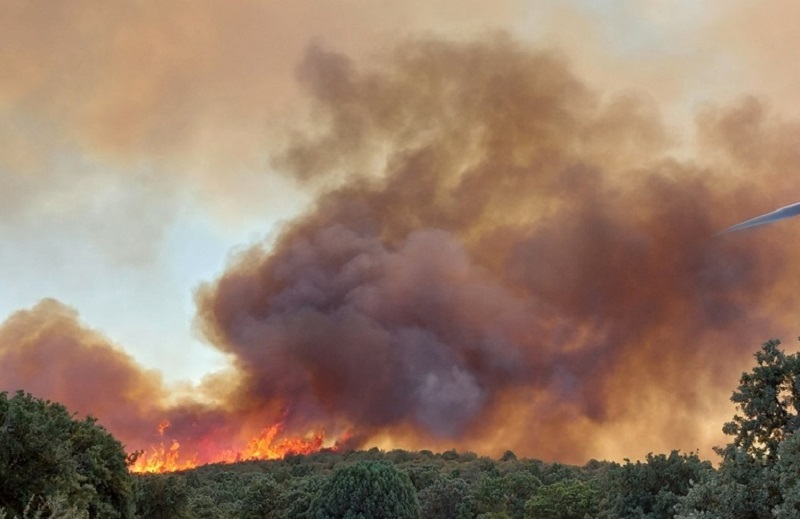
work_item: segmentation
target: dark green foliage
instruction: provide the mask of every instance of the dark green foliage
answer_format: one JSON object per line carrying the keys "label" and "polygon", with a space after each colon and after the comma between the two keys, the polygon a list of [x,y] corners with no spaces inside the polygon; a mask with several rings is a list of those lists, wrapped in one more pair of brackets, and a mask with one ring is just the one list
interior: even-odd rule
{"label": "dark green foliage", "polygon": [[271,476],[265,475],[261,475],[249,485],[242,501],[241,510],[241,519],[267,519],[279,517],[279,512],[281,504],[281,492],[276,482]]}
{"label": "dark green foliage", "polygon": [[137,516],[143,519],[189,519],[189,501],[190,495],[184,477],[176,475],[143,475],[136,478],[136,506]]}
{"label": "dark green foliage", "polygon": [[778,461],[772,471],[773,475],[772,479],[777,485],[781,492],[782,502],[772,510],[776,519],[791,519],[800,517],[800,435],[795,433],[791,435],[780,444],[778,451]]}
{"label": "dark green foliage", "polygon": [[694,453],[685,455],[673,450],[669,456],[648,454],[644,463],[640,462],[615,465],[608,468],[603,482],[605,498],[603,499],[601,517],[612,519],[632,518],[665,519],[674,517],[676,504],[688,493],[692,484],[707,480],[712,470],[710,463],[702,460]]}
{"label": "dark green foliage", "polygon": [[406,474],[399,471],[393,466],[380,462],[360,462],[354,465],[342,467],[335,472],[322,488],[312,505],[312,518],[317,519],[416,519],[420,517],[419,505],[414,487]]}
{"label": "dark green foliage", "polygon": [[282,517],[284,519],[312,519],[312,504],[317,494],[324,484],[324,479],[319,476],[310,476],[295,481],[286,492],[283,501],[284,503]]}
{"label": "dark green foliage", "polygon": [[404,470],[409,476],[416,490],[419,492],[427,488],[437,482],[440,477],[440,471],[438,467],[429,462],[427,463],[422,463],[416,462],[414,463],[409,463],[404,465]]}
{"label": "dark green foliage", "polygon": [[454,461],[459,459],[459,455],[457,451],[455,449],[451,449],[451,450],[441,453],[441,458],[447,461]]}
{"label": "dark green foliage", "polygon": [[526,503],[537,491],[542,485],[541,481],[530,473],[524,470],[516,470],[505,474],[503,478],[502,485],[504,489],[504,508],[512,518],[517,519],[523,518]]}
{"label": "dark green foliage", "polygon": [[475,515],[485,514],[495,512],[500,512],[504,510],[505,500],[505,492],[502,479],[494,475],[489,475],[481,480],[470,497]]}
{"label": "dark green foliage", "polygon": [[599,507],[599,494],[592,484],[575,479],[564,479],[550,485],[540,487],[535,494],[525,505],[525,519],[583,519],[587,517],[594,517]]}
{"label": "dark green foliage", "polygon": [[762,349],[755,354],[757,365],[750,373],[742,373],[739,386],[731,398],[742,414],[735,415],[732,421],[725,424],[723,431],[735,438],[727,448],[721,450],[721,454],[726,457],[736,454],[733,449],[743,449],[750,455],[760,459],[764,458],[766,463],[772,463],[776,460],[779,444],[800,425],[800,358],[799,354],[787,355],[777,347],[781,344],[779,340],[770,340],[763,344]]}
{"label": "dark green foliage", "polygon": [[22,515],[27,505],[46,514],[52,513],[47,504],[56,498],[66,501],[66,505],[93,518],[130,518],[133,510],[131,482],[127,469],[126,456],[122,445],[92,419],[76,420],[63,405],[42,400],[18,391],[14,396],[9,398],[7,393],[0,393],[0,508],[14,515]]}
{"label": "dark green foliage", "polygon": [[739,386],[731,398],[740,412],[722,430],[733,437],[732,442],[716,451],[724,458],[719,469],[704,481],[697,483],[677,507],[679,518],[727,518],[764,519],[774,517],[798,517],[798,487],[800,448],[793,436],[798,427],[798,412],[800,408],[800,355],[787,355],[778,348],[780,341],[770,340],[755,354],[756,365],[751,372],[742,374]]}
{"label": "dark green foliage", "polygon": [[516,461],[517,461],[517,457],[513,451],[508,450],[501,456],[500,460],[501,462]]}
{"label": "dark green foliage", "polygon": [[194,519],[226,519],[232,515],[224,513],[217,505],[212,498],[210,494],[201,493],[190,497],[188,508],[190,517]]}
{"label": "dark green foliage", "polygon": [[452,519],[469,516],[469,506],[468,497],[470,492],[469,485],[461,478],[440,477],[430,486],[419,492],[419,498],[421,510],[421,516],[426,519]]}
{"label": "dark green foliage", "polygon": [[570,466],[559,463],[554,463],[540,468],[538,475],[543,484],[547,485],[564,480],[579,478],[581,475],[581,469],[578,467]]}
{"label": "dark green foliage", "polygon": [[759,461],[755,460],[742,449],[731,451],[717,472],[710,474],[705,480],[694,485],[688,494],[676,507],[676,518],[725,518],[764,519],[772,517],[771,510],[777,504],[774,486],[771,475]]}
{"label": "dark green foliage", "polygon": [[265,516],[286,519],[310,519],[315,518],[324,488],[329,491],[333,476],[348,468],[365,464],[375,464],[386,467],[390,459],[399,460],[391,464],[399,474],[407,475],[419,502],[421,517],[457,519],[520,519],[525,517],[525,505],[535,496],[542,485],[541,477],[562,485],[574,480],[589,488],[598,488],[613,468],[621,468],[618,464],[595,461],[581,467],[545,463],[537,460],[515,459],[499,460],[451,451],[444,455],[427,452],[393,451],[386,453],[375,449],[365,452],[322,453],[305,456],[294,456],[284,460],[246,462],[233,465],[211,465],[173,476],[185,479],[190,492],[189,517],[212,519],[244,516],[252,512],[251,504],[265,503]]}

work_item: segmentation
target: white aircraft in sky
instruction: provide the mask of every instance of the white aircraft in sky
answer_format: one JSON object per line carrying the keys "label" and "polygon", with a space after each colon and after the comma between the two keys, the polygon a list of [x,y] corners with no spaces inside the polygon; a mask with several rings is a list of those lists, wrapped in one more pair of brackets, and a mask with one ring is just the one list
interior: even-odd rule
{"label": "white aircraft in sky", "polygon": [[777,209],[769,213],[750,219],[732,226],[718,233],[717,236],[753,227],[771,223],[777,221],[795,216],[800,214],[800,202]]}

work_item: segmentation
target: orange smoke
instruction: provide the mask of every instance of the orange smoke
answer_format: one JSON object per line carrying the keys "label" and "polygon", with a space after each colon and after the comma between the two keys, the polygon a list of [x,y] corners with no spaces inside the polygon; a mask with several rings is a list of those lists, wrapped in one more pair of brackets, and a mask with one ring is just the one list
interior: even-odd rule
{"label": "orange smoke", "polygon": [[732,411],[727,400],[751,354],[766,337],[786,335],[791,329],[800,281],[791,271],[800,243],[785,239],[786,225],[714,240],[716,230],[786,203],[799,162],[796,147],[800,126],[786,123],[753,97],[724,107],[704,106],[696,118],[697,157],[673,154],[673,139],[652,101],[632,95],[604,96],[576,77],[562,57],[530,48],[502,35],[473,42],[409,41],[376,66],[363,68],[345,55],[312,46],[297,70],[318,121],[311,133],[292,132],[273,164],[300,182],[322,190],[311,210],[287,225],[273,243],[256,244],[235,257],[220,278],[197,289],[197,327],[211,344],[232,357],[233,372],[216,374],[197,389],[209,398],[172,399],[156,374],[146,372],[63,305],[50,300],[14,315],[0,329],[0,388],[21,388],[63,402],[79,413],[93,413],[132,450],[144,450],[138,470],[171,470],[199,463],[273,457],[335,445],[503,451],[569,462],[642,455],[649,451],[706,449],[721,440],[720,428]]}

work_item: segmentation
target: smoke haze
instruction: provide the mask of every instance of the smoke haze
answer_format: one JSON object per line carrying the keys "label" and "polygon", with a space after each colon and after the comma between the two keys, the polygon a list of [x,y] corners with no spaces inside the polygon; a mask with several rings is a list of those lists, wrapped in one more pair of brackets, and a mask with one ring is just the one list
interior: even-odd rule
{"label": "smoke haze", "polygon": [[[337,47],[291,34],[275,21],[269,39],[241,41],[235,29],[251,18],[265,19],[270,4],[249,2],[226,14],[236,22],[215,21],[212,8],[192,9],[175,32],[163,30],[178,14],[136,9],[133,28],[121,12],[117,29],[94,21],[83,8],[61,14],[114,42],[110,56],[93,56],[94,66],[51,97],[47,73],[73,67],[87,56],[83,50],[38,68],[29,64],[53,51],[45,41],[24,44],[25,59],[5,51],[0,62],[19,61],[25,71],[1,90],[4,112],[33,106],[26,116],[63,122],[48,139],[33,132],[12,155],[7,144],[0,159],[27,175],[1,177],[3,225],[14,228],[40,213],[89,222],[137,219],[141,207],[155,210],[131,226],[142,233],[134,240],[110,223],[103,245],[136,263],[152,258],[160,235],[183,195],[209,201],[221,218],[272,203],[269,179],[279,174],[311,199],[302,213],[286,221],[266,240],[237,249],[216,279],[202,283],[195,292],[195,330],[231,361],[231,368],[210,375],[192,391],[178,392],[79,317],[76,311],[50,298],[11,315],[0,327],[0,390],[23,389],[96,416],[133,451],[158,441],[157,424],[169,420],[168,434],[205,461],[279,419],[296,436],[319,430],[351,447],[458,448],[496,455],[510,448],[518,454],[568,462],[629,457],[676,448],[709,454],[733,410],[727,399],[762,340],[792,334],[799,287],[791,269],[800,248],[781,226],[713,239],[726,226],[786,202],[796,181],[798,124],[755,95],[696,107],[690,128],[676,128],[663,100],[681,96],[666,86],[655,94],[603,90],[614,81],[551,46],[534,45],[505,32],[480,33],[469,38],[401,36],[367,56],[370,22],[393,14],[368,12],[355,25],[357,34]],[[105,195],[92,218],[79,207],[88,196],[62,168],[41,163],[39,149],[66,142],[96,154],[114,168],[91,167],[82,181],[115,184],[120,196]],[[108,71],[129,62],[138,57],[147,76]],[[742,21],[737,10],[714,25],[719,35]],[[302,1],[293,17],[323,25]],[[52,46],[71,37],[54,21]],[[13,3],[12,15],[23,16],[33,3]],[[277,40],[294,50],[283,55],[270,46]],[[300,91],[278,72],[292,70]],[[576,14],[560,13],[566,25],[579,22]],[[330,39],[350,25],[330,28]],[[227,156],[248,164],[231,168]],[[517,11],[511,2],[498,18]],[[241,54],[241,61],[213,60]],[[186,52],[196,44],[209,52]]]}

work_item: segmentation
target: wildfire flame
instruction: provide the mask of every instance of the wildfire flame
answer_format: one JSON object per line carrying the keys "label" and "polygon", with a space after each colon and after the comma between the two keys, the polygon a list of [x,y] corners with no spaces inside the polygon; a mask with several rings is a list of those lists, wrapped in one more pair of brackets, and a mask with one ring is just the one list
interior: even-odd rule
{"label": "wildfire flame", "polygon": [[[232,463],[249,460],[269,460],[280,459],[293,454],[310,454],[322,449],[325,437],[323,432],[317,431],[305,438],[289,438],[281,437],[284,429],[284,423],[278,422],[262,430],[260,434],[252,438],[242,450],[231,449],[221,450],[203,463]],[[161,422],[157,428],[162,440],[158,445],[151,446],[147,451],[137,452],[129,471],[137,473],[164,473],[192,469],[200,464],[197,453],[182,457],[179,441],[173,439],[168,448],[163,440],[164,431],[171,425],[167,420]]]}

